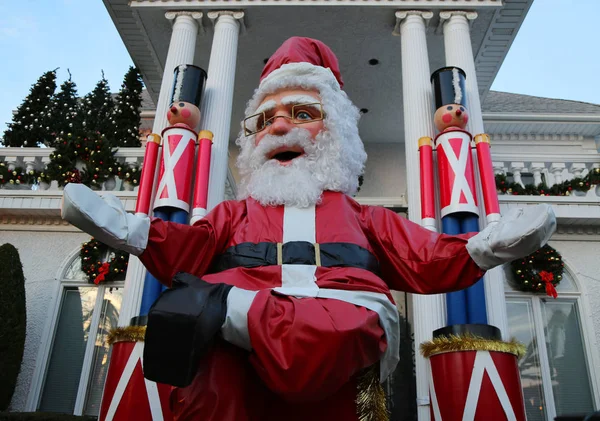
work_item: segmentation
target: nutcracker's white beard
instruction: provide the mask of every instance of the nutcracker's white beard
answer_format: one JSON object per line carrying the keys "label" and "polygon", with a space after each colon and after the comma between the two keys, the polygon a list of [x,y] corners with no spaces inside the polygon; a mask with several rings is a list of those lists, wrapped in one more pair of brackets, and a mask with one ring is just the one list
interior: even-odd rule
{"label": "nutcracker's white beard", "polygon": [[[305,208],[319,203],[324,190],[343,191],[343,186],[354,185],[356,175],[343,168],[341,156],[343,152],[340,142],[326,130],[319,133],[313,142],[307,130],[297,127],[283,136],[265,135],[257,147],[251,142],[244,142],[237,163],[242,177],[238,194],[240,199],[251,197],[265,206],[285,205]],[[301,146],[306,154],[292,160],[290,164],[285,166],[275,159],[267,160],[266,155],[280,146]]]}

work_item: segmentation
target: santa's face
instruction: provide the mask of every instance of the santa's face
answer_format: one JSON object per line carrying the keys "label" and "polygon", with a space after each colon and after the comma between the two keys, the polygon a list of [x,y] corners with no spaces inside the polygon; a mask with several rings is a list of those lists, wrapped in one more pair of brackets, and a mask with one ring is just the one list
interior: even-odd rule
{"label": "santa's face", "polygon": [[167,118],[171,126],[172,125],[185,125],[193,130],[197,130],[200,120],[200,111],[198,107],[190,102],[179,101],[172,104],[167,113]]}
{"label": "santa's face", "polygon": [[[337,171],[339,164],[338,143],[333,141],[325,128],[322,120],[323,116],[318,92],[310,90],[287,89],[266,96],[256,110],[257,114],[265,113],[257,125],[265,129],[253,135],[254,140],[246,142],[238,159],[238,165],[243,176],[242,187],[248,195],[264,205],[278,205],[283,204],[300,207],[311,206],[318,202],[325,187],[327,180],[331,179],[331,171]],[[312,106],[305,104],[317,104]]]}
{"label": "santa's face", "polygon": [[[261,123],[266,128],[255,135],[255,146],[259,146],[264,137],[274,136],[281,137],[288,135],[293,129],[298,128],[304,129],[309,135],[313,143],[317,136],[324,128],[322,111],[321,111],[319,94],[315,91],[309,90],[291,89],[266,96],[257,109],[257,113],[264,113],[264,117],[260,117]],[[287,144],[266,150],[266,160],[276,160],[280,166],[289,166],[296,159],[305,155],[307,151],[299,144],[294,145]]]}
{"label": "santa's face", "polygon": [[238,198],[243,199],[250,197],[266,206],[283,205],[303,208],[319,203],[322,193],[327,190],[352,194],[356,191],[359,175],[363,172],[366,155],[358,133],[357,123],[359,116],[358,110],[343,92],[334,89],[324,83],[320,90],[288,88],[275,90],[250,105],[246,112],[248,116],[259,116],[262,120],[255,121],[253,117],[248,117],[236,142],[241,148],[237,163],[241,179],[238,189]]}

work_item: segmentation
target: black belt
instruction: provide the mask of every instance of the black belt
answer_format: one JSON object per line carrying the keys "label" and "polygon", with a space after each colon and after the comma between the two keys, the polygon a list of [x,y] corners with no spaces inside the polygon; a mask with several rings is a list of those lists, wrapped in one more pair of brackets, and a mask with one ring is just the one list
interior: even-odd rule
{"label": "black belt", "polygon": [[243,243],[229,248],[222,254],[215,257],[210,272],[215,273],[229,269],[239,267],[251,268],[256,267],[289,264],[313,265],[327,267],[353,267],[367,270],[379,275],[379,261],[367,250],[357,245],[348,243],[313,243],[301,241],[283,243]]}

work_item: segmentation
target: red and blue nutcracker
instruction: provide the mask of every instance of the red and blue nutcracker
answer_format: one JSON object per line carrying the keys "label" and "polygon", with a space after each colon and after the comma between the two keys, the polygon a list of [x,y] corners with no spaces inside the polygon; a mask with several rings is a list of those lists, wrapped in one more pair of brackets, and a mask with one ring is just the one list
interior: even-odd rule
{"label": "red and blue nutcracker", "polygon": [[[471,149],[472,135],[465,130],[469,117],[466,105],[465,74],[463,70],[456,67],[444,67],[434,72],[431,77],[435,99],[434,123],[439,132],[435,139],[439,188],[440,209],[442,221],[442,232],[452,235],[479,231],[478,212],[473,160]],[[487,324],[485,297],[483,283],[481,281],[467,289],[447,294],[447,311],[448,325],[461,324]]]}
{"label": "red and blue nutcracker", "polygon": [[[447,326],[434,332],[432,343],[425,344],[436,351],[423,354],[430,359],[430,390],[432,417],[435,421],[462,419],[475,421],[490,419],[524,421],[525,417],[517,363],[518,345],[503,342],[498,328],[487,324],[484,284],[480,279],[476,284],[466,289],[446,294],[447,310]],[[466,106],[465,73],[457,67],[445,67],[434,72],[431,77],[435,99],[434,123],[439,132],[435,139],[440,209],[443,233],[453,235],[479,231],[477,198],[473,157],[471,148],[472,136],[465,130],[469,116]],[[496,223],[500,216],[491,163],[488,135],[478,133],[475,137],[480,176],[488,225]],[[421,164],[422,190],[422,217],[424,226],[432,226],[435,216],[433,181],[433,153],[430,138],[421,138],[419,142]]]}
{"label": "red and blue nutcracker", "polygon": [[[185,64],[178,66],[175,70],[174,79],[169,109],[167,113],[168,126],[162,132],[162,159],[160,160],[154,204],[154,216],[166,221],[187,224],[190,210],[191,195],[194,172],[194,159],[201,113],[199,108],[207,75],[205,71],[199,67]],[[144,285],[140,310],[140,316],[146,315],[150,307],[158,297],[164,288],[151,274],[147,273]]]}

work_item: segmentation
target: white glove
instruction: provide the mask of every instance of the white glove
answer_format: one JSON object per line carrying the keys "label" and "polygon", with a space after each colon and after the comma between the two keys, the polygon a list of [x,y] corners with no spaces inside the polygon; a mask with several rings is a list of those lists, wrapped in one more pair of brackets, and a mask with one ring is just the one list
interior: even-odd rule
{"label": "white glove", "polygon": [[470,256],[481,269],[488,270],[497,266],[529,255],[544,246],[556,229],[556,218],[552,209],[547,203],[534,206],[512,209],[495,224],[489,225],[482,231],[469,239],[466,247]]}
{"label": "white glove", "polygon": [[92,236],[99,241],[111,247],[128,252],[137,256],[143,252],[147,244],[150,224],[150,220],[147,216],[143,217],[127,213],[119,199],[113,195],[108,194],[101,197],[83,184],[68,183],[64,190],[61,208],[61,217],[73,225]]}

